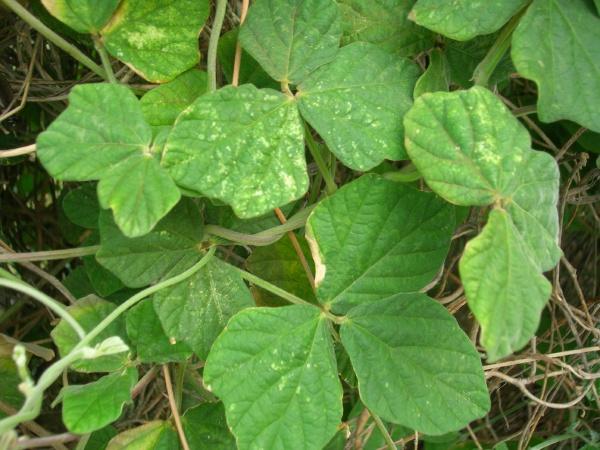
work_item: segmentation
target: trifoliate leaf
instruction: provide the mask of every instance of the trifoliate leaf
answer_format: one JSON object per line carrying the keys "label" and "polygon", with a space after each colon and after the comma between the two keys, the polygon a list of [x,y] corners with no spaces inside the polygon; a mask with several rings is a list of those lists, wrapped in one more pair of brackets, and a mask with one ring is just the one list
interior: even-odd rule
{"label": "trifoliate leaf", "polygon": [[187,410],[181,419],[186,437],[191,448],[196,449],[209,448],[212,450],[237,450],[235,439],[231,433],[227,426],[223,404],[219,403],[204,403]]}
{"label": "trifoliate leaf", "polygon": [[248,218],[259,216],[302,196],[308,188],[308,178],[304,153],[303,128],[293,99],[270,89],[259,90],[249,84],[238,87],[225,87],[215,92],[201,96],[180,116],[167,141],[163,163],[178,184],[185,188],[200,192],[207,196],[219,199],[231,205],[238,216]]}
{"label": "trifoliate leaf", "polygon": [[62,412],[63,422],[69,431],[80,434],[89,433],[100,429],[118,419],[125,404],[131,402],[131,391],[138,379],[138,374],[136,368],[129,368],[122,371],[106,375],[96,381],[83,385],[70,385],[64,388],[62,392],[63,396],[62,400],[63,404]]}
{"label": "trifoliate leaf", "polygon": [[279,81],[297,84],[316,68],[331,61],[337,52],[342,31],[337,6],[333,0],[257,0],[251,7],[238,36],[243,48],[255,58],[272,78]]}
{"label": "trifoliate leaf", "polygon": [[71,222],[84,228],[93,229],[98,228],[99,205],[95,183],[86,183],[68,192],[64,197],[62,204],[65,215]]}
{"label": "trifoliate leaf", "polygon": [[[86,332],[90,331],[115,309],[117,305],[91,295],[70,306],[66,309]],[[104,356],[94,359],[86,359],[77,361],[71,365],[71,368],[80,372],[109,372],[117,370],[123,367],[128,359],[127,352]],[[62,358],[68,353],[79,343],[79,337],[67,322],[62,319],[50,334],[58,349]],[[120,316],[92,341],[91,347],[112,336],[118,336],[125,340],[126,333],[124,316]]]}
{"label": "trifoliate leaf", "polygon": [[317,299],[325,305],[332,305],[335,312],[343,313],[353,306],[405,292],[415,292],[425,287],[440,270],[448,250],[455,221],[454,209],[435,195],[419,191],[402,183],[397,183],[372,175],[365,175],[357,180],[346,185],[320,203],[311,214],[307,223],[307,234],[316,266]]}
{"label": "trifoliate leaf", "polygon": [[60,180],[75,181],[100,180],[98,189],[100,202],[103,207],[112,207],[118,224],[125,235],[133,237],[145,234],[177,203],[180,195],[176,186],[159,165],[150,149],[152,134],[151,127],[145,121],[137,98],[126,86],[111,84],[88,84],[75,86],[69,97],[70,105],[37,139],[37,153],[40,160],[51,175]]}
{"label": "trifoliate leaf", "polygon": [[401,56],[413,56],[432,46],[434,41],[434,34],[408,20],[408,14],[416,0],[338,0],[342,21],[343,34],[342,43],[344,45],[357,41],[368,42],[376,45],[382,49]]}
{"label": "trifoliate leaf", "polygon": [[177,362],[184,361],[192,355],[191,349],[183,342],[172,342],[166,334],[158,317],[154,309],[153,301],[148,299],[143,301],[127,312],[126,319],[127,333],[132,343],[135,347],[137,351],[137,356],[140,361],[146,363],[157,363],[162,364],[170,362]]}
{"label": "trifoliate leaf", "polygon": [[179,283],[161,290],[154,295],[154,308],[169,338],[185,342],[201,359],[205,359],[214,341],[232,316],[239,311],[254,304],[252,297],[241,276],[229,265],[217,259],[213,258],[203,267],[187,279]]}
{"label": "trifoliate leaf", "polygon": [[[224,401],[228,424],[236,437],[238,449],[263,448],[277,450],[314,449],[323,447],[334,435],[342,415],[342,388],[338,377],[332,343],[327,322],[318,309],[310,306],[295,305],[279,308],[252,308],[244,310],[232,318],[227,327],[214,344],[204,370],[204,383]],[[243,383],[239,374],[244,374]]]}
{"label": "trifoliate leaf", "polygon": [[170,422],[157,420],[150,422],[138,427],[124,431],[116,436],[110,441],[106,450],[171,450],[179,448],[179,442],[176,431]]}
{"label": "trifoliate leaf", "polygon": [[460,263],[460,274],[470,307],[482,328],[481,340],[487,351],[488,360],[493,361],[510,354],[526,345],[538,328],[541,313],[551,293],[551,283],[540,273],[538,264],[531,256],[529,248],[512,222],[510,215],[505,211],[496,209],[491,212],[487,223],[480,235],[468,243]]}
{"label": "trifoliate leaf", "polygon": [[113,13],[117,8],[120,0],[103,0],[99,2],[96,0],[42,0],[43,4],[52,15],[78,32],[95,34],[109,21]]}
{"label": "trifoliate leaf", "polygon": [[400,119],[412,105],[412,94],[418,75],[418,68],[414,63],[380,49],[372,44],[356,42],[340,49],[333,62],[317,70],[298,87],[299,107],[303,117],[319,132],[332,152],[346,165],[352,169],[364,171],[373,168],[385,159],[407,159],[403,144],[403,125]]}
{"label": "trifoliate leaf", "polygon": [[128,238],[123,235],[108,212],[103,212],[100,217],[101,248],[96,255],[97,261],[117,276],[129,287],[142,287],[177,274],[191,267],[202,255],[201,243],[203,235],[202,226],[202,219],[198,207],[192,200],[183,199],[170,213],[161,220],[151,232],[144,236],[136,238]]}
{"label": "trifoliate leaf", "polygon": [[537,114],[543,122],[551,122],[564,119],[572,120],[593,131],[600,132],[600,116],[597,111],[600,99],[600,17],[589,2],[566,0],[535,0],[519,24],[513,35],[511,56],[519,73],[525,77],[534,80],[538,86]]}
{"label": "trifoliate leaf", "polygon": [[101,32],[106,48],[111,54],[124,62],[144,78],[153,82],[167,82],[199,63],[198,37],[210,11],[210,2],[206,0],[122,0],[118,10],[109,23]]}
{"label": "trifoliate leaf", "polygon": [[473,420],[484,416],[490,408],[489,396],[479,356],[473,345],[447,310],[423,294],[409,294],[397,296],[366,305],[359,306],[351,310],[341,328],[341,339],[349,355],[358,378],[360,396],[368,408],[383,419],[409,427],[423,433],[437,435],[461,429]]}
{"label": "trifoliate leaf", "polygon": [[465,41],[480,35],[490,34],[496,31],[503,25],[521,8],[526,4],[528,0],[495,0],[487,1],[457,0],[450,2],[446,0],[418,0],[409,16],[411,20],[422,26],[456,40]]}

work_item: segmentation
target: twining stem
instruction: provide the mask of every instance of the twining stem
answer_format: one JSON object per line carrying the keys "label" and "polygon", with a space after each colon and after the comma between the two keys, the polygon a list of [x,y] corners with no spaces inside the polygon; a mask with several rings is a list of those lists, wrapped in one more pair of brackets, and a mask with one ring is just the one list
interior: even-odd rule
{"label": "twining stem", "polygon": [[208,91],[211,92],[216,91],[217,87],[217,72],[216,68],[217,64],[217,52],[218,44],[227,6],[227,0],[217,0],[216,10],[210,35],[207,59],[208,85]]}
{"label": "twining stem", "polygon": [[[242,51],[239,39],[236,44],[236,49],[235,53],[233,70],[232,79],[232,86],[238,86],[239,82],[239,75],[240,71]],[[249,0],[242,0],[242,5],[240,17],[240,26],[244,22],[246,17],[249,6]]]}
{"label": "twining stem", "polygon": [[68,249],[46,251],[34,252],[12,253],[0,253],[0,263],[7,262],[32,261],[45,261],[52,260],[67,259],[84,256],[95,254],[100,248],[99,244],[95,246],[91,246]]}
{"label": "twining stem", "polygon": [[499,63],[510,46],[511,42],[512,34],[519,23],[521,18],[527,9],[527,4],[506,24],[498,36],[496,40],[484,58],[474,70],[473,77],[475,85],[487,87],[490,78]]}
{"label": "twining stem", "polygon": [[55,313],[62,319],[71,326],[78,335],[81,340],[85,335],[85,331],[80,325],[69,313],[64,306],[45,294],[22,282],[10,280],[4,278],[0,278],[0,286],[2,286],[17,291],[21,292],[33,298],[41,303]]}
{"label": "twining stem", "polygon": [[376,425],[382,434],[389,450],[397,450],[397,448],[394,441],[390,435],[388,431],[380,417],[369,410],[369,412],[373,418]]}
{"label": "twining stem", "polygon": [[107,79],[110,83],[117,84],[118,82],[113,71],[109,56],[106,50],[99,37],[100,36],[94,36],[94,44],[97,51],[101,59],[102,64],[105,71],[107,75]]}
{"label": "twining stem", "polygon": [[315,141],[312,135],[310,128],[306,122],[304,123],[305,131],[305,138],[310,152],[325,182],[328,195],[332,194],[337,190],[337,186],[327,165],[324,160],[318,145]]}
{"label": "twining stem", "polygon": [[31,144],[26,146],[25,146],[8,150],[0,150],[0,158],[5,158],[16,157],[25,155],[33,153],[36,151],[36,144]]}
{"label": "twining stem", "polygon": [[162,369],[170,407],[176,427],[183,450],[190,450],[190,448],[185,435],[176,403],[175,396],[173,390],[171,378],[168,365],[163,365]]}
{"label": "twining stem", "polygon": [[79,62],[104,79],[108,79],[108,76],[104,69],[98,65],[76,47],[68,42],[41,22],[19,3],[18,0],[0,0],[32,28],[38,32],[55,45],[60,48]]}

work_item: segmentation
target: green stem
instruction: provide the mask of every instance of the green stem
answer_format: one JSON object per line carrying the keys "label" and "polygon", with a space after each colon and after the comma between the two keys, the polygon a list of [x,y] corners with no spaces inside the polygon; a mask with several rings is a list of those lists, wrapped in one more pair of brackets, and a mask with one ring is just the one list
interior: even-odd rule
{"label": "green stem", "polygon": [[216,72],[217,60],[217,52],[218,44],[227,6],[227,0],[217,0],[216,10],[209,41],[207,60],[208,84],[208,91],[213,93],[217,88],[217,76]]}
{"label": "green stem", "polygon": [[374,414],[370,409],[369,412],[373,418],[378,428],[382,434],[389,450],[397,450],[397,448],[385,425],[378,415]]}
{"label": "green stem", "polygon": [[397,182],[401,182],[405,183],[412,182],[419,180],[422,176],[413,164],[408,165],[410,166],[405,167],[398,171],[384,173],[383,178],[393,181]]}
{"label": "green stem", "polygon": [[100,248],[99,244],[95,246],[82,247],[67,249],[35,252],[13,253],[0,253],[0,263],[26,261],[42,261],[67,259],[95,254]]}
{"label": "green stem", "polygon": [[0,286],[8,288],[25,294],[35,299],[51,310],[72,327],[81,339],[85,336],[85,331],[80,325],[61,304],[45,294],[24,283],[6,279],[0,277]]}
{"label": "green stem", "polygon": [[0,0],[32,28],[39,32],[44,37],[102,78],[107,79],[108,77],[104,70],[76,47],[68,42],[41,22],[26,9],[16,0]]}
{"label": "green stem", "polygon": [[107,79],[110,83],[117,84],[119,83],[115,76],[110,60],[109,56],[104,46],[100,40],[99,36],[94,36],[94,44],[97,51],[99,55],[104,69],[107,75]]}
{"label": "green stem", "polygon": [[318,145],[315,141],[313,137],[310,129],[307,123],[305,121],[304,125],[305,129],[305,138],[310,152],[326,184],[327,191],[329,195],[333,194],[337,190],[337,186],[326,163],[322,155]]}
{"label": "green stem", "polygon": [[496,40],[484,58],[474,70],[473,77],[475,85],[487,87],[490,78],[499,63],[510,46],[511,42],[512,34],[519,23],[522,16],[528,7],[525,6],[506,24],[498,36]]}
{"label": "green stem", "polygon": [[235,266],[230,266],[240,274],[243,278],[259,287],[268,291],[286,300],[291,303],[299,305],[308,305],[314,307],[318,307],[318,306],[304,300],[270,283],[265,280],[239,268]]}
{"label": "green stem", "polygon": [[176,370],[174,384],[174,394],[176,406],[178,411],[181,412],[182,400],[185,375],[187,366],[187,362],[183,362],[176,365]]}

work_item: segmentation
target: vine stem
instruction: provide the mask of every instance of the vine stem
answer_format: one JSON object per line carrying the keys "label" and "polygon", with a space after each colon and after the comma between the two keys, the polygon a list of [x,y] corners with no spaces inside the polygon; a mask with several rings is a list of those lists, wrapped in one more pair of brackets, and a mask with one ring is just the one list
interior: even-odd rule
{"label": "vine stem", "polygon": [[182,273],[151,286],[139,292],[120,305],[101,321],[96,327],[86,334],[72,350],[45,370],[35,385],[27,391],[25,402],[17,414],[0,420],[0,436],[16,427],[22,422],[35,419],[39,415],[45,390],[55,382],[70,365],[84,356],[86,347],[103,331],[124,312],[143,299],[162,289],[178,283],[190,277],[208,263],[216,251],[216,247],[211,247],[203,257],[193,266]]}
{"label": "vine stem", "polygon": [[45,261],[52,260],[67,259],[84,256],[95,254],[100,248],[99,244],[95,246],[91,246],[68,249],[46,251],[34,252],[12,253],[0,253],[0,263],[27,261]]}
{"label": "vine stem", "polygon": [[0,150],[0,158],[7,158],[21,156],[33,153],[36,151],[36,144],[33,144],[25,146],[8,150]]}
{"label": "vine stem", "polygon": [[190,450],[188,442],[183,429],[173,390],[171,378],[168,365],[163,365],[162,370],[165,381],[165,385],[167,390],[168,399],[170,407],[179,437],[183,450]]}
{"label": "vine stem", "polygon": [[207,61],[208,83],[208,91],[213,93],[217,88],[216,76],[217,56],[217,52],[218,44],[227,6],[227,0],[217,0],[216,10],[210,37],[208,50]]}
{"label": "vine stem", "polygon": [[110,60],[109,56],[104,46],[101,41],[99,36],[94,36],[93,38],[95,47],[99,55],[104,69],[107,75],[107,79],[110,83],[115,84],[119,84],[115,76]]}
{"label": "vine stem", "polygon": [[[239,75],[240,71],[242,50],[239,40],[236,43],[236,48],[234,60],[234,64],[232,78],[232,86],[239,86]],[[242,7],[240,17],[240,26],[244,22],[246,17],[249,6],[249,0],[242,0]]]}
{"label": "vine stem", "polygon": [[60,303],[45,294],[22,282],[10,280],[4,278],[0,278],[0,286],[8,288],[25,294],[33,298],[51,310],[72,327],[81,340],[85,335],[85,331],[81,326]]}
{"label": "vine stem", "polygon": [[378,428],[382,434],[389,450],[397,450],[397,448],[394,441],[390,435],[388,431],[380,417],[369,410],[369,412],[373,418]]}
{"label": "vine stem", "polygon": [[328,195],[332,195],[337,189],[337,186],[327,165],[324,160],[320,150],[312,135],[311,131],[307,123],[304,122],[305,133],[305,137],[307,144],[309,150],[325,182]]}
{"label": "vine stem", "polygon": [[32,28],[38,32],[55,45],[64,51],[89,69],[104,79],[108,79],[108,76],[104,69],[98,65],[80,50],[53,31],[33,15],[16,0],[1,0],[4,4],[16,14]]}

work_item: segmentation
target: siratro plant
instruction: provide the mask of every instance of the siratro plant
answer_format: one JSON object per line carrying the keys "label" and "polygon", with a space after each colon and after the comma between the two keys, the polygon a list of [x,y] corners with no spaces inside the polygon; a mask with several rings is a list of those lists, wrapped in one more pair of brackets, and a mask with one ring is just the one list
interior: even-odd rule
{"label": "siratro plant", "polygon": [[[553,287],[545,275],[561,260],[559,210],[560,172],[554,154],[532,149],[532,137],[499,93],[512,72],[536,83],[535,111],[542,122],[569,120],[600,134],[600,4],[585,0],[511,0],[490,2],[426,0],[255,0],[240,27],[221,35],[228,3],[217,0],[208,41],[206,72],[199,69],[198,35],[210,14],[210,0],[41,0],[50,14],[77,32],[90,34],[102,64],[98,65],[36,18],[15,0],[2,0],[10,9],[106,82],[81,83],[70,91],[68,106],[36,140],[36,157],[57,183],[70,182],[62,205],[67,219],[88,232],[84,247],[52,253],[48,258],[82,258],[86,286],[77,285],[78,301],[67,307],[6,272],[0,286],[32,296],[61,318],[50,334],[61,356],[35,381],[29,372],[25,347],[14,346],[14,359],[24,400],[17,413],[0,420],[4,449],[17,445],[16,427],[39,416],[45,393],[64,375],[88,384],[64,384],[58,397],[66,430],[87,439],[119,419],[140,384],[162,364],[168,389],[173,366],[176,389],[171,406],[175,420],[157,420],[121,432],[97,449],[235,448],[244,449],[343,449],[346,442],[345,422],[364,411],[374,419],[381,445],[396,449],[396,440],[410,434],[434,436],[460,431],[489,412],[491,403],[481,358],[493,363],[523,349],[535,335]],[[469,337],[446,306],[426,293],[447,280],[449,250],[466,233],[469,237],[458,263],[459,283],[473,317]],[[157,85],[141,95],[112,71],[119,60],[140,77]],[[191,378],[204,397],[183,412],[182,386]],[[64,283],[73,286],[78,268]],[[104,374],[87,379],[76,373]],[[15,261],[6,253],[0,261]]]}

